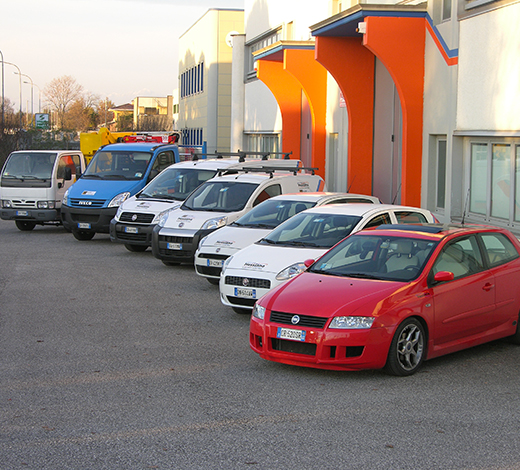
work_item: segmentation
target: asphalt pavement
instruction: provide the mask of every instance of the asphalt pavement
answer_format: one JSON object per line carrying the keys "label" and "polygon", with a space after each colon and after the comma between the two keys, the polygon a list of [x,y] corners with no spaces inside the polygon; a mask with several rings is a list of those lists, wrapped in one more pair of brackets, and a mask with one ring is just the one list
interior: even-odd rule
{"label": "asphalt pavement", "polygon": [[13,222],[0,221],[0,469],[486,469],[520,469],[520,348],[502,340],[426,362],[420,372],[408,378],[389,377],[380,371],[332,372],[276,364],[261,359],[248,348],[249,316],[237,314],[220,303],[217,288],[195,274],[192,266],[166,267],[149,252],[133,253],[110,241],[108,235],[97,235],[92,241],[78,241],[61,227],[37,227],[31,232],[18,232]]}

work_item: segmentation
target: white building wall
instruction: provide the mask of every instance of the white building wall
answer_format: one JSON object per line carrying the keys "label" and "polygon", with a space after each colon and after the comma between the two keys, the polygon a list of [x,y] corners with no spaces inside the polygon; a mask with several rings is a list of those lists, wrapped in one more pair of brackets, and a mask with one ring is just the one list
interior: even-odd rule
{"label": "white building wall", "polygon": [[460,24],[460,44],[458,94],[457,127],[458,131],[479,130],[492,130],[507,131],[520,129],[520,114],[517,109],[520,98],[520,35],[518,31],[520,23],[520,4],[514,4],[480,15],[462,20]]}

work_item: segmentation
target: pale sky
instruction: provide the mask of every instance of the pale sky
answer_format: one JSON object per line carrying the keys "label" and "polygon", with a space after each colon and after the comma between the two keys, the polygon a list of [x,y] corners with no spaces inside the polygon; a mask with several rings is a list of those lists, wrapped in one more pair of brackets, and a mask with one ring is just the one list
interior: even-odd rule
{"label": "pale sky", "polygon": [[[117,105],[127,103],[137,96],[165,96],[172,93],[177,86],[178,66],[178,38],[211,8],[225,8],[244,9],[244,0],[0,0],[0,48],[5,62],[13,63],[33,81],[34,112],[38,112],[38,86],[42,91],[42,102],[44,88],[52,79],[67,75],[74,77],[78,83],[91,93],[111,100]],[[4,64],[5,83],[4,87],[5,97],[15,104],[15,110],[19,109],[20,85],[16,67]],[[23,83],[30,80],[22,75],[22,100],[23,111],[31,111],[31,85]]]}

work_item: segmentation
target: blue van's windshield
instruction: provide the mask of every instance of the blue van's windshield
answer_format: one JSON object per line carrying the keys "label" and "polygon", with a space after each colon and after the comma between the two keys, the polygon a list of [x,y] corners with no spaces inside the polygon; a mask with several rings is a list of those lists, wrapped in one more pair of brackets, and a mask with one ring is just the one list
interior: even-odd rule
{"label": "blue van's windshield", "polygon": [[82,176],[88,178],[96,178],[112,180],[117,179],[139,180],[143,178],[151,159],[152,154],[148,152],[134,151],[98,151]]}

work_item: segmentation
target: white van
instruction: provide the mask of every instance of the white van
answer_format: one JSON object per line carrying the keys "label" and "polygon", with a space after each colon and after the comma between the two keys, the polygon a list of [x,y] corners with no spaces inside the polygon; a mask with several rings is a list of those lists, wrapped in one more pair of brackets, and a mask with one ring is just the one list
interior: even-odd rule
{"label": "white van", "polygon": [[256,162],[239,169],[234,168],[202,184],[187,198],[181,206],[165,215],[153,230],[152,241],[152,253],[166,265],[194,262],[194,256],[200,240],[214,231],[231,223],[260,203],[274,196],[287,193],[323,191],[325,184],[321,177],[313,173],[304,173],[310,169],[302,168],[300,160],[270,160],[262,162]]}
{"label": "white van", "polygon": [[143,252],[150,246],[153,229],[161,217],[169,211],[180,206],[187,196],[202,183],[214,177],[219,170],[240,164],[238,159],[219,158],[187,161],[173,164],[164,170],[139,192],[125,201],[120,205],[116,214],[110,223],[110,237],[113,242],[123,243],[128,250],[134,252]]}
{"label": "white van", "polygon": [[3,167],[1,174],[0,190],[1,208],[0,217],[4,220],[14,220],[18,229],[24,231],[33,230],[36,225],[61,225],[60,209],[63,196],[66,191],[85,170],[86,166],[84,156],[80,151],[62,150],[25,150],[12,152],[8,157]]}

